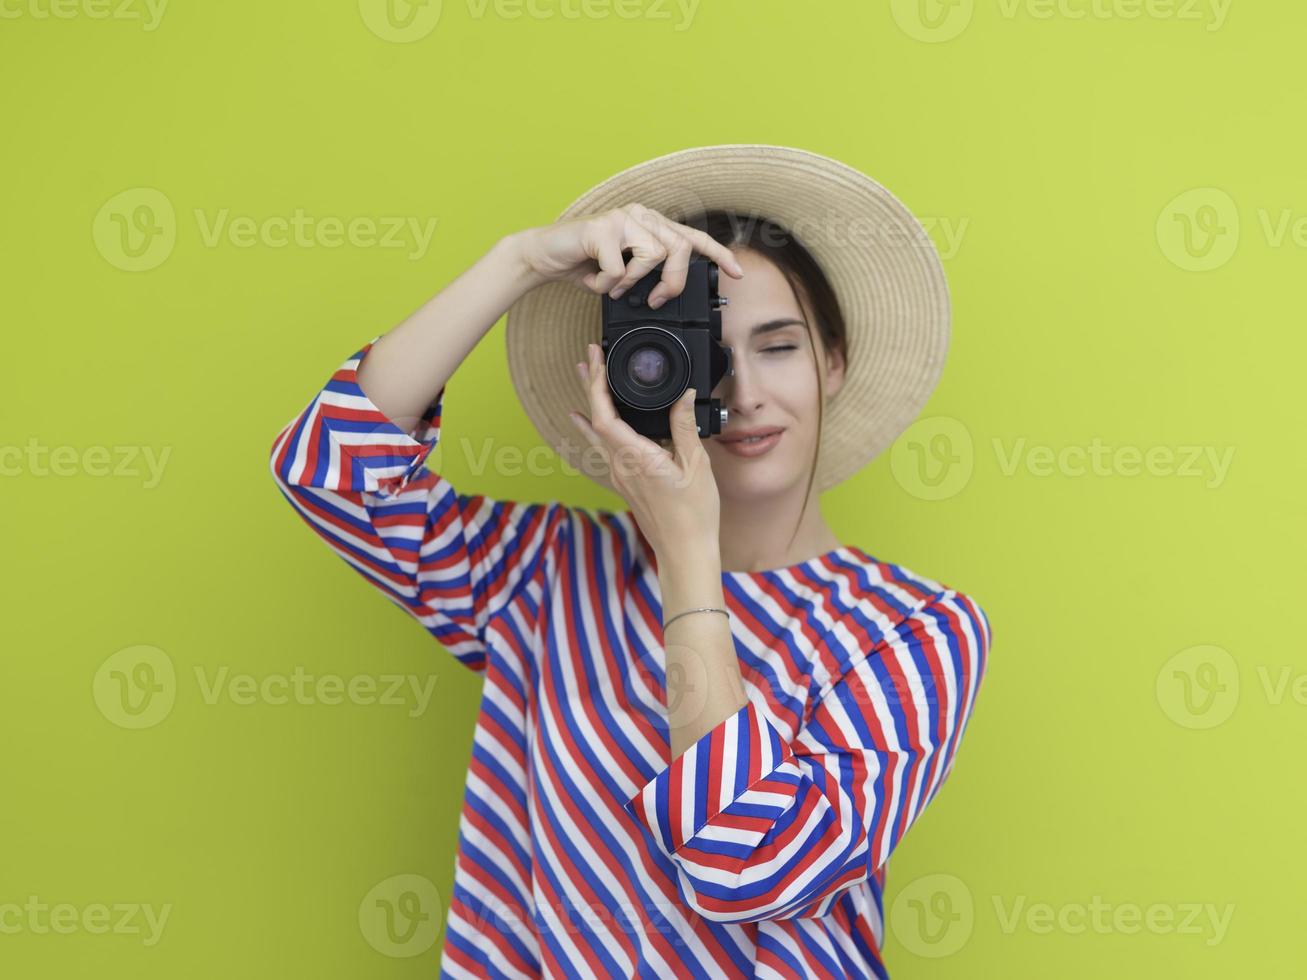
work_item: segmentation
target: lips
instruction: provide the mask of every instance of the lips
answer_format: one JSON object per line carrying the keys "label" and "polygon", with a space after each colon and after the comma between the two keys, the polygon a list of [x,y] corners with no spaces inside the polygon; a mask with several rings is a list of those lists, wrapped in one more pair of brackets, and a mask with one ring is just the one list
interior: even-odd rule
{"label": "lips", "polygon": [[772,435],[784,431],[778,427],[759,427],[753,429],[743,430],[727,434],[722,434],[718,436],[718,441],[724,443],[734,443],[743,441],[751,437],[756,437]]}
{"label": "lips", "polygon": [[[779,442],[784,430],[772,427],[733,433],[730,439],[718,438],[723,450],[733,455],[747,458],[759,456],[767,453]],[[760,438],[748,438],[756,434]]]}

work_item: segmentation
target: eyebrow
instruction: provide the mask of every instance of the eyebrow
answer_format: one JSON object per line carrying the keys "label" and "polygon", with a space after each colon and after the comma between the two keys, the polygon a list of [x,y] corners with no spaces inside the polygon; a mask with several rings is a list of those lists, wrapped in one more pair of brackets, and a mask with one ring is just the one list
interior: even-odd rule
{"label": "eyebrow", "polygon": [[776,319],[755,325],[750,331],[749,337],[752,338],[760,335],[778,330],[791,325],[804,325],[804,321],[791,317],[785,317]]}

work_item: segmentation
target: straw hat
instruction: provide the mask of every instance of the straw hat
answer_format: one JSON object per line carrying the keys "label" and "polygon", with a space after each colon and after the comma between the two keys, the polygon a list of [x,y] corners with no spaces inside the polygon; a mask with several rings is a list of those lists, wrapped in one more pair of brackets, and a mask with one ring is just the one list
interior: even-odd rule
{"label": "straw hat", "polygon": [[[950,302],[939,254],[921,224],[899,200],[876,181],[842,162],[798,148],[755,144],[733,144],[690,148],[642,162],[610,177],[588,190],[562,212],[559,220],[600,213],[631,203],[641,203],[677,221],[705,209],[726,208],[779,221],[808,249],[830,281],[847,324],[847,359],[844,384],[826,403],[815,484],[822,491],[851,476],[888,446],[916,419],[941,375],[950,334]],[[507,313],[506,340],[510,376],[525,410],[540,434],[568,463],[610,490],[615,490],[606,467],[568,418],[569,410],[586,407],[589,399],[573,365],[584,358],[585,344],[601,339],[601,297],[568,282],[549,282],[522,296]]]}

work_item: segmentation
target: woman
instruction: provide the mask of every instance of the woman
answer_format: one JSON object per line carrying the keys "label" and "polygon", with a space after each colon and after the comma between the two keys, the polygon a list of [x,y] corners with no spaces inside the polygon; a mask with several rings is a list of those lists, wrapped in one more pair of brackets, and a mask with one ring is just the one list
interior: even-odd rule
{"label": "woman", "polygon": [[[983,673],[991,635],[986,615],[971,597],[838,540],[811,494],[854,472],[910,423],[938,376],[947,335],[947,298],[932,247],[824,240],[816,230],[800,241],[781,220],[716,205],[694,209],[683,223],[640,203],[594,209],[596,201],[673,186],[707,205],[751,195],[773,214],[823,203],[909,230],[921,227],[880,185],[837,162],[786,147],[705,147],[663,157],[618,174],[576,202],[558,223],[510,234],[407,320],[354,353],[274,442],[270,467],[290,503],[333,549],[485,681],[462,815],[454,889],[449,904],[441,976],[664,977],[881,977],[886,859],[948,775]],[[566,456],[576,452],[558,430],[567,415],[589,453],[585,473],[618,491],[629,507],[618,512],[463,495],[423,464],[438,440],[445,384],[473,347],[511,306],[508,336],[518,393],[541,432]],[[678,295],[692,252],[719,263],[723,338],[735,367],[714,392],[730,412],[721,433],[700,439],[690,390],[671,408],[669,446],[641,437],[616,415],[598,347],[597,296],[618,296],[663,262],[651,307]],[[557,377],[563,358],[574,373],[570,389]]]}

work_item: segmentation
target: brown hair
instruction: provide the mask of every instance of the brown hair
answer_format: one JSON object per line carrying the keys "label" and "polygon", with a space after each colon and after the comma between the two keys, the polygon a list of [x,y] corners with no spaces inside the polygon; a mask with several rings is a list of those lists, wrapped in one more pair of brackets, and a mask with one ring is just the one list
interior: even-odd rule
{"label": "brown hair", "polygon": [[[836,351],[847,364],[847,336],[845,322],[835,293],[822,269],[808,250],[788,228],[770,217],[731,209],[712,209],[680,219],[682,224],[705,231],[718,242],[733,250],[751,250],[771,263],[785,277],[803,314],[818,381],[818,434],[807,486],[799,517],[806,511],[815,479],[822,437],[825,394],[824,384],[825,366],[819,359],[813,337],[814,326],[820,336],[823,350]],[[800,529],[797,523],[791,542]]]}

